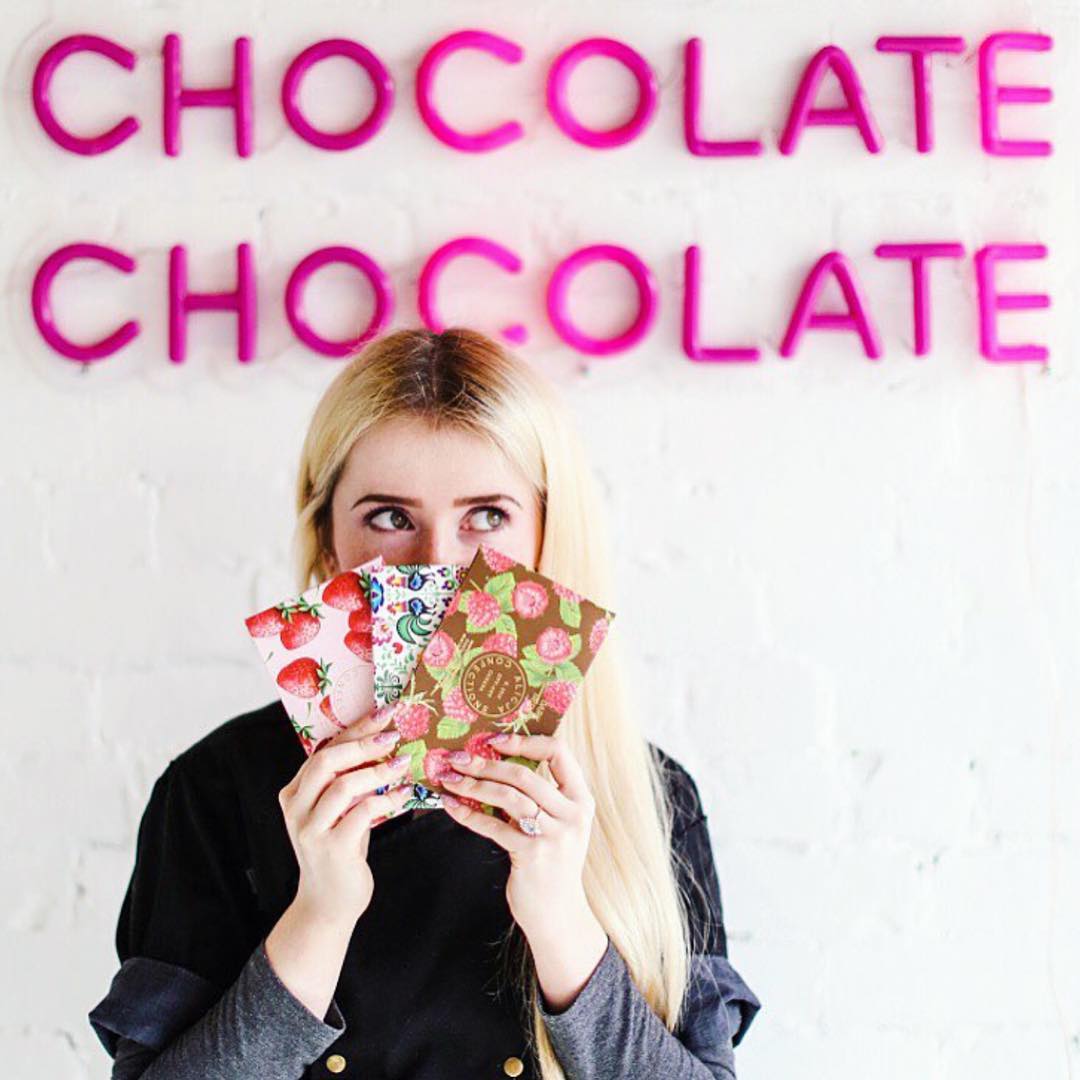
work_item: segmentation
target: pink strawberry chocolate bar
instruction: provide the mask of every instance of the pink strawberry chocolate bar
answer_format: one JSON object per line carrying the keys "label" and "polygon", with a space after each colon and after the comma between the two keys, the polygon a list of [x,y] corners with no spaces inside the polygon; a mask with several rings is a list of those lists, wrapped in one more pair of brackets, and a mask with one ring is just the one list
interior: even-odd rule
{"label": "pink strawberry chocolate bar", "polygon": [[384,565],[381,556],[309,588],[298,597],[286,599],[245,619],[246,630],[272,677],[293,728],[308,757],[335,732],[342,730],[374,708],[374,671],[371,636],[372,618],[370,601],[371,573]]}

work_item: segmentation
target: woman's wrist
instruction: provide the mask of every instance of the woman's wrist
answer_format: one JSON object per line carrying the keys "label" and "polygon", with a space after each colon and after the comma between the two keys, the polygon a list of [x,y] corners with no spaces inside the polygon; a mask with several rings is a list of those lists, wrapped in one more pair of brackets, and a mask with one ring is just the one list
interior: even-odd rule
{"label": "woman's wrist", "polygon": [[607,933],[584,897],[571,910],[542,930],[526,933],[536,970],[537,978],[547,1010],[554,1013],[566,1011],[587,983],[602,959],[609,943]]}
{"label": "woman's wrist", "polygon": [[265,945],[267,957],[274,972],[290,992],[321,1020],[325,1018],[334,994],[355,924],[346,925],[343,921],[328,919],[298,895],[266,936]]}

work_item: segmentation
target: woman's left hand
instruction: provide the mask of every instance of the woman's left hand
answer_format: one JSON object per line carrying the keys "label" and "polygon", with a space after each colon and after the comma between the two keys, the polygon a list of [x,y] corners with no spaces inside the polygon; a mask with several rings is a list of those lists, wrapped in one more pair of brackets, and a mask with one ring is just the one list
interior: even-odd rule
{"label": "woman's left hand", "polygon": [[[501,753],[548,762],[556,783],[523,764],[472,755],[468,763],[457,761],[451,753],[447,760],[464,778],[457,781],[441,778],[448,792],[480,801],[505,812],[507,821],[460,802],[453,807],[444,799],[448,814],[467,828],[498,843],[509,853],[511,868],[507,886],[507,898],[511,913],[532,943],[564,938],[568,929],[594,920],[583,886],[583,871],[596,806],[580,764],[565,742],[548,735],[511,734],[505,740],[486,743]],[[540,835],[528,835],[520,829],[515,819],[526,815],[539,818]]]}

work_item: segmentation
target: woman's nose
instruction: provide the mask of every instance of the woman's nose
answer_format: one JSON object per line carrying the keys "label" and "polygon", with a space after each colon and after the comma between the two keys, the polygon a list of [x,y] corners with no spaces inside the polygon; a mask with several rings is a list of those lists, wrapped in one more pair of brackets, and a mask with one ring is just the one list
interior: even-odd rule
{"label": "woman's nose", "polygon": [[[456,530],[433,528],[418,533],[410,558],[410,562],[433,564],[451,564],[462,561],[464,554],[463,547],[457,535]],[[468,562],[471,556],[463,561]]]}

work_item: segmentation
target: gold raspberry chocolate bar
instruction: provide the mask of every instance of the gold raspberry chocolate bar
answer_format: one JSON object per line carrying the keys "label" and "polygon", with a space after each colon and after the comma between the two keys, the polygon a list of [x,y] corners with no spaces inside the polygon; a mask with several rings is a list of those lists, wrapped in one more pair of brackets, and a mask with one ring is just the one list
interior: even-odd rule
{"label": "gold raspberry chocolate bar", "polygon": [[[446,757],[460,747],[474,754],[496,759],[504,756],[486,742],[501,731],[535,734],[553,734],[576,694],[615,617],[614,613],[485,544],[481,544],[439,625],[423,649],[399,699],[379,709],[392,711],[391,723],[402,734],[398,752],[411,754],[414,793],[403,809],[441,808],[441,775],[452,768]],[[493,814],[495,807],[464,797],[469,804]],[[537,761],[518,756],[509,758],[536,769]]]}

